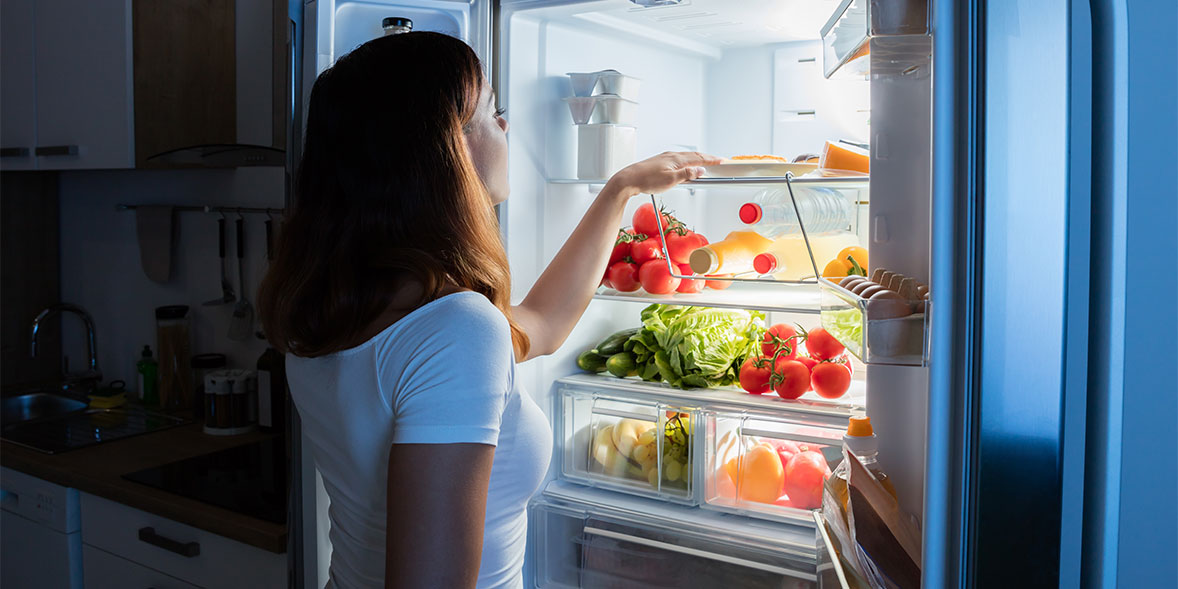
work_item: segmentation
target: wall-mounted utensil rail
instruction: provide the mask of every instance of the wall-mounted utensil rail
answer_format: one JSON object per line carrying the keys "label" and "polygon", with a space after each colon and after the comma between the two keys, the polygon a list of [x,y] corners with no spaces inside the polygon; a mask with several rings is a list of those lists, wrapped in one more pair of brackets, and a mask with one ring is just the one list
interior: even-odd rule
{"label": "wall-mounted utensil rail", "polygon": [[[243,207],[221,206],[204,206],[185,205],[181,206],[174,206],[173,210],[177,212],[196,212],[230,214],[253,214],[284,215],[287,209],[279,208]],[[119,204],[115,206],[119,211],[134,210],[144,205],[137,205]]]}

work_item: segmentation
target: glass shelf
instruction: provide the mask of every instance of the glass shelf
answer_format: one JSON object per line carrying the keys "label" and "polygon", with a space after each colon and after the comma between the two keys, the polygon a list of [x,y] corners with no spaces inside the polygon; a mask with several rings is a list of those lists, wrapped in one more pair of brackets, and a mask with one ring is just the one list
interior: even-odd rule
{"label": "glass shelf", "polygon": [[765,281],[764,285],[747,282],[734,282],[728,289],[718,290],[707,288],[699,293],[679,293],[664,295],[652,295],[641,290],[626,293],[600,286],[594,299],[695,306],[755,310],[770,312],[817,314],[821,312],[821,297],[818,284],[795,284]]}
{"label": "glass shelf", "polygon": [[[867,189],[869,185],[869,176],[815,177],[782,177],[706,177],[682,183],[680,186],[688,188],[698,188],[747,185],[752,186],[778,185],[791,182],[795,185],[823,185],[837,188],[852,189]],[[570,179],[548,179],[549,184],[558,184],[603,185],[608,181],[604,179],[594,180]]]}

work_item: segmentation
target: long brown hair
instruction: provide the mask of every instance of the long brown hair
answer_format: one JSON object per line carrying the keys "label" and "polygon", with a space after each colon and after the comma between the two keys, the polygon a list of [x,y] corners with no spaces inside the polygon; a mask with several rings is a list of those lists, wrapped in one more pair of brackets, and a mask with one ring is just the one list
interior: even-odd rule
{"label": "long brown hair", "polygon": [[395,288],[409,275],[425,287],[421,298],[406,311],[439,297],[449,282],[484,295],[508,317],[516,357],[525,358],[530,341],[510,317],[510,274],[490,196],[471,161],[463,129],[476,113],[483,80],[479,59],[465,43],[443,34],[419,32],[377,38],[355,49],[318,77],[312,89],[307,119],[305,147],[296,182],[294,207],[285,221],[272,264],[259,289],[260,317],[269,340],[276,349],[312,358],[350,347],[390,305]]}

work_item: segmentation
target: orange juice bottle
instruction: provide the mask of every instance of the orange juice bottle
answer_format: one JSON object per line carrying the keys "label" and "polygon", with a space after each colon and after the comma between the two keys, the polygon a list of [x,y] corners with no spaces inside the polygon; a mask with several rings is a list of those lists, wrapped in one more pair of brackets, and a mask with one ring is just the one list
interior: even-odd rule
{"label": "orange juice bottle", "polygon": [[698,248],[691,253],[689,263],[695,274],[738,274],[753,271],[753,258],[771,247],[774,242],[754,231],[733,231],[724,240]]}
{"label": "orange juice bottle", "polygon": [[[878,450],[878,442],[871,425],[869,417],[865,416],[850,417],[847,431],[843,438],[843,444],[845,449],[856,456],[866,469],[873,474],[887,492],[896,499],[897,495],[894,487],[886,473],[880,467],[877,460]],[[849,466],[845,460],[834,469],[829,483],[836,491],[845,513],[848,505],[849,493],[848,485],[849,473]]]}
{"label": "orange juice bottle", "polygon": [[[777,280],[799,280],[815,276],[815,267],[812,263],[805,242],[801,235],[788,235],[775,240],[768,249],[754,257],[753,264],[754,269],[758,274],[771,275]],[[827,261],[834,258],[837,253],[845,247],[858,244],[857,236],[848,232],[810,236],[809,243],[819,272]]]}

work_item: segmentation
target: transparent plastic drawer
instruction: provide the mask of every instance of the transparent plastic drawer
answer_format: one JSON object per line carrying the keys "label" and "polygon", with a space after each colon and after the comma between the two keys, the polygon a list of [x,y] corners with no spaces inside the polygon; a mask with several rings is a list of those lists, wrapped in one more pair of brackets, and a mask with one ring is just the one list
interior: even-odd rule
{"label": "transparent plastic drawer", "polygon": [[865,299],[857,294],[825,279],[820,279],[821,307],[820,315],[822,327],[843,343],[850,352],[866,364],[924,365],[927,354],[926,336],[927,332],[928,301],[916,299],[885,300]]}
{"label": "transparent plastic drawer", "polygon": [[828,424],[774,415],[739,412],[705,411],[703,417],[705,454],[704,458],[703,507],[808,526],[813,524],[810,511],[821,507],[822,483],[841,459],[842,431]]}
{"label": "transparent plastic drawer", "polygon": [[655,400],[639,400],[580,390],[565,388],[561,391],[562,478],[585,484],[692,505],[697,503],[694,492],[693,476],[694,464],[692,427],[697,418],[697,410]]}
{"label": "transparent plastic drawer", "polygon": [[630,499],[648,504],[607,506],[559,500],[541,494],[529,507],[529,538],[532,548],[532,586],[540,588],[594,588],[639,589],[731,586],[746,589],[807,589],[817,587],[814,557],[783,549],[773,542],[789,532],[766,529],[755,535],[742,535],[741,529],[752,527],[745,523],[723,521],[724,516],[693,518],[691,513],[709,515],[697,509],[661,504],[680,511],[681,516],[660,514],[650,500]]}

